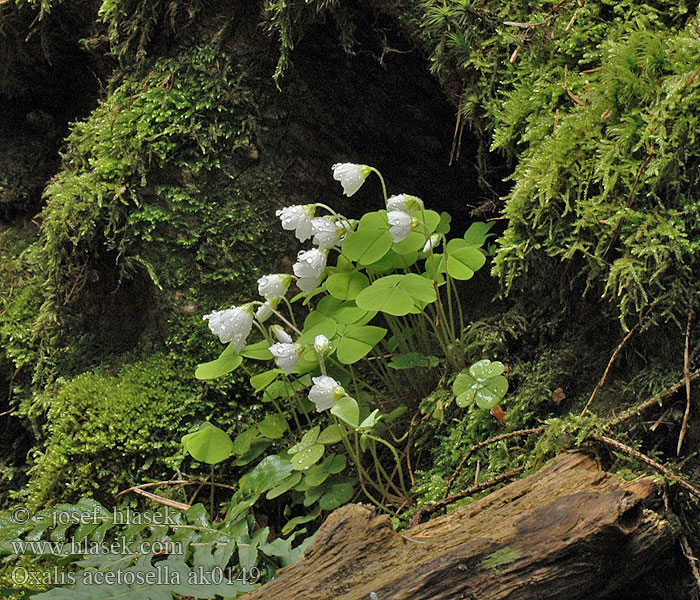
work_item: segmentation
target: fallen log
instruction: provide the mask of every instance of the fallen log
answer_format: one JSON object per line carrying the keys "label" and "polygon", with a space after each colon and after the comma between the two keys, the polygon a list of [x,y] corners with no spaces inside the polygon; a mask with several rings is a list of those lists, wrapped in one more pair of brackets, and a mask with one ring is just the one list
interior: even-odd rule
{"label": "fallen log", "polygon": [[300,560],[279,572],[276,579],[245,596],[245,600],[501,600],[557,600],[600,599],[637,581],[652,568],[671,571],[676,535],[669,522],[643,505],[655,486],[649,477],[629,482],[600,470],[593,459],[579,452],[559,456],[542,469],[449,514],[399,533],[393,530],[389,518],[364,505],[348,505],[331,513]]}

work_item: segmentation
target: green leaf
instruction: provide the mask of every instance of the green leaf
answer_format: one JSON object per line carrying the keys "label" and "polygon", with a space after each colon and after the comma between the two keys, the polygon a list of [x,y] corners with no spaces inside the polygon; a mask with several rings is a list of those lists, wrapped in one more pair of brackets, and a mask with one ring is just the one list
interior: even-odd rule
{"label": "green leaf", "polygon": [[331,475],[324,466],[326,462],[325,461],[319,465],[315,465],[306,472],[305,478],[307,489],[319,486]]}
{"label": "green leaf", "polygon": [[298,516],[292,519],[286,523],[282,529],[282,535],[286,536],[290,534],[296,527],[300,525],[311,521],[315,519],[319,516],[322,508],[318,507],[309,514],[304,516]]}
{"label": "green leaf", "polygon": [[291,459],[291,464],[295,470],[304,470],[316,463],[321,459],[325,451],[325,446],[317,443],[308,446],[299,452],[293,455]]}
{"label": "green leaf", "polygon": [[292,465],[289,460],[283,458],[278,455],[268,455],[250,471],[240,478],[240,487],[243,492],[247,494],[254,494],[259,495],[273,488],[286,479],[293,469]]}
{"label": "green leaf", "polygon": [[416,352],[410,352],[405,354],[395,354],[387,366],[396,370],[416,368],[418,367],[431,368],[437,367],[439,363],[439,359],[434,356],[426,356]]}
{"label": "green leaf", "polygon": [[402,316],[412,311],[415,305],[412,297],[405,291],[397,286],[402,276],[398,275],[391,275],[377,280],[357,296],[356,301],[357,305],[362,308],[368,310],[385,312],[392,315],[398,316]]}
{"label": "green leaf", "polygon": [[295,454],[316,443],[318,439],[320,432],[320,426],[317,425],[305,433],[299,443],[293,445],[288,451],[291,454]]}
{"label": "green leaf", "polygon": [[324,429],[317,438],[317,442],[326,445],[332,445],[342,440],[342,434],[339,425],[333,424]]}
{"label": "green leaf", "polygon": [[330,410],[330,412],[348,424],[353,428],[357,428],[359,425],[359,407],[356,401],[347,395],[336,402]]}
{"label": "green leaf", "polygon": [[434,232],[446,235],[450,230],[450,225],[452,218],[450,214],[446,212],[442,212],[440,215],[440,222],[436,228]]}
{"label": "green leaf", "polygon": [[319,505],[322,509],[328,511],[333,510],[346,503],[352,498],[354,491],[353,484],[346,482],[333,484],[329,490],[320,498]]}
{"label": "green leaf", "polygon": [[369,430],[375,426],[380,419],[381,419],[382,415],[377,416],[379,412],[379,409],[375,409],[359,424],[358,430],[363,431]]}
{"label": "green leaf", "polygon": [[508,384],[507,380],[504,376],[500,375],[487,380],[477,391],[474,396],[477,405],[480,408],[487,410],[492,408],[499,404],[507,392],[508,388]]}
{"label": "green leaf", "polygon": [[475,378],[485,380],[502,374],[504,370],[504,365],[498,361],[491,361],[487,359],[483,359],[471,365],[468,372]]}
{"label": "green leaf", "polygon": [[334,320],[327,318],[309,329],[305,329],[303,333],[298,340],[298,344],[313,344],[317,335],[325,335],[330,341],[335,336],[337,329],[337,325]]}
{"label": "green leaf", "polygon": [[348,235],[343,242],[342,247],[343,254],[349,259],[354,261],[361,265],[369,265],[379,260],[388,252],[392,245],[393,241],[392,237],[386,229],[369,229],[365,230],[359,230]]}
{"label": "green leaf", "polygon": [[330,276],[326,281],[326,286],[329,292],[332,296],[342,300],[353,300],[364,289],[369,286],[369,279],[362,273],[355,271],[337,273]]}
{"label": "green leaf", "polygon": [[269,501],[282,495],[298,484],[302,477],[302,473],[299,471],[293,471],[289,476],[276,486],[266,492],[266,497]]}
{"label": "green leaf", "polygon": [[347,459],[345,455],[341,454],[333,454],[324,461],[323,466],[328,472],[332,474],[336,474],[342,472],[345,468],[347,464]]}
{"label": "green leaf", "polygon": [[436,294],[432,280],[426,278],[414,273],[403,275],[399,283],[398,287],[407,293],[413,298],[422,302],[430,303],[436,300]]}
{"label": "green leaf", "polygon": [[387,212],[385,209],[380,211],[376,211],[365,213],[361,218],[358,224],[358,231],[366,230],[387,229],[388,227]]}
{"label": "green leaf", "polygon": [[345,332],[337,347],[337,357],[340,362],[344,364],[353,364],[368,354],[372,349],[387,333],[386,329],[379,327],[367,325],[353,328]]}
{"label": "green leaf", "polygon": [[217,359],[206,363],[199,364],[195,372],[195,378],[203,380],[209,380],[221,377],[236,369],[242,362],[241,355],[237,354],[233,349],[233,345],[231,342],[224,350]]}
{"label": "green leaf", "polygon": [[237,455],[244,455],[250,448],[251,444],[256,437],[258,437],[259,431],[256,427],[252,427],[247,430],[237,435],[233,443],[232,452]]}
{"label": "green leaf", "polygon": [[489,409],[499,404],[509,389],[507,379],[501,375],[504,368],[501,362],[484,359],[475,363],[466,371],[462,371],[455,379],[453,386],[453,392],[456,396],[456,402],[458,406],[465,407],[472,402],[476,402],[477,406],[483,409]]}
{"label": "green leaf", "polygon": [[[393,244],[392,249],[397,255],[407,255],[418,251],[422,249],[426,242],[425,232],[420,228],[419,230],[413,231],[403,240],[400,242]],[[402,266],[401,262],[396,266]]]}
{"label": "green leaf", "polygon": [[472,223],[464,235],[465,241],[470,245],[476,247],[481,247],[489,237],[491,237],[496,234],[489,234],[490,229],[495,225],[495,220],[488,223],[478,222]]}
{"label": "green leaf", "polygon": [[265,340],[260,340],[262,341],[244,347],[240,354],[243,357],[255,360],[271,360],[273,357],[269,350],[269,343]]}
{"label": "green leaf", "polygon": [[484,265],[486,260],[484,254],[475,248],[471,247],[465,247],[457,250],[448,256],[447,263],[447,271],[454,279],[463,280],[467,280],[473,277],[474,273]]}
{"label": "green leaf", "polygon": [[216,464],[228,458],[232,454],[233,448],[233,443],[227,433],[205,421],[196,432],[190,433],[182,437],[182,442],[185,449],[192,457],[199,461],[209,464]]}
{"label": "green leaf", "polygon": [[253,388],[258,392],[264,389],[276,379],[278,375],[284,372],[282,369],[272,369],[251,377],[250,378],[250,383]]}
{"label": "green leaf", "polygon": [[278,439],[282,437],[287,430],[287,421],[283,416],[277,413],[267,415],[258,425],[258,428],[263,436],[272,439]]}

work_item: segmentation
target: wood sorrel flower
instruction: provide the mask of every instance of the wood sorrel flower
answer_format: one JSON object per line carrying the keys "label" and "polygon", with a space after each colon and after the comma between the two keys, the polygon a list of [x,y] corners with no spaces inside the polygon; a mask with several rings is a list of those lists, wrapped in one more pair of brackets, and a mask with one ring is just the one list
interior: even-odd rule
{"label": "wood sorrel flower", "polygon": [[328,351],[330,344],[328,339],[324,334],[320,334],[315,337],[314,344],[314,350],[318,353],[322,354]]}
{"label": "wood sorrel flower", "polygon": [[322,248],[330,248],[340,244],[341,240],[341,236],[345,234],[345,229],[337,226],[333,219],[327,216],[312,219],[312,227],[313,243]]}
{"label": "wood sorrel flower", "polygon": [[412,232],[412,224],[410,215],[405,212],[396,210],[387,213],[388,222],[390,226],[389,231],[395,243],[403,241]]}
{"label": "wood sorrel flower", "polygon": [[295,231],[295,235],[300,242],[304,242],[312,236],[312,228],[311,219],[314,215],[315,210],[315,206],[311,205],[292,205],[276,211],[276,215],[280,218],[283,229],[291,231]]}
{"label": "wood sorrel flower", "polygon": [[259,294],[267,300],[285,295],[291,282],[291,276],[287,274],[272,274],[270,275],[265,275],[257,280]]}
{"label": "wood sorrel flower", "polygon": [[272,333],[275,337],[280,343],[291,343],[292,339],[290,335],[286,332],[282,326],[278,325],[275,325],[270,328]]}
{"label": "wood sorrel flower", "polygon": [[332,166],[334,179],[338,181],[342,184],[344,194],[349,197],[358,191],[371,171],[370,167],[366,165],[361,165],[350,163],[337,163]]}
{"label": "wood sorrel flower", "polygon": [[426,242],[423,248],[423,253],[427,254],[433,250],[441,241],[443,237],[442,234],[435,233],[431,235],[429,239]]}
{"label": "wood sorrel flower", "polygon": [[259,323],[264,323],[272,315],[274,310],[276,309],[279,302],[279,297],[274,297],[268,300],[267,300],[261,305],[260,305],[256,311],[255,316]]}
{"label": "wood sorrel flower", "polygon": [[293,273],[298,277],[297,285],[302,291],[307,292],[312,290],[320,284],[320,279],[326,266],[327,250],[321,250],[315,248],[305,251],[300,251],[297,258],[297,262],[293,266]]}
{"label": "wood sorrel flower", "polygon": [[209,321],[209,327],[212,332],[217,335],[222,343],[227,343],[232,342],[234,351],[239,352],[243,349],[247,337],[251,331],[253,320],[253,310],[251,304],[246,304],[241,306],[219,311],[214,311],[202,318]]}
{"label": "wood sorrel flower", "polygon": [[290,374],[297,364],[300,354],[300,349],[296,344],[290,343],[277,343],[270,346],[269,350],[275,358],[275,361],[278,367],[284,370],[287,375]]}
{"label": "wood sorrel flower", "polygon": [[318,377],[312,377],[313,385],[309,392],[308,398],[316,405],[316,411],[319,412],[332,408],[336,401],[346,395],[344,388],[336,380],[329,376],[322,375]]}
{"label": "wood sorrel flower", "polygon": [[386,203],[387,211],[399,211],[409,213],[424,209],[424,205],[422,200],[415,196],[404,194],[400,194],[389,197]]}

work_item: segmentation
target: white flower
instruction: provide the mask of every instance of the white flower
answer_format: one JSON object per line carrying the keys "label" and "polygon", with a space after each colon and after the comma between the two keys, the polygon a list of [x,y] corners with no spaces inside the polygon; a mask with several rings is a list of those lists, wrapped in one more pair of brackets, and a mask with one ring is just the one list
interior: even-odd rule
{"label": "white flower", "polygon": [[292,205],[276,211],[276,215],[280,217],[281,223],[284,230],[295,230],[295,235],[300,242],[305,241],[311,237],[312,231],[311,216],[312,218],[316,207],[312,205],[303,206],[299,205]]}
{"label": "white flower", "polygon": [[291,336],[286,332],[282,326],[278,325],[274,325],[271,330],[276,339],[281,343],[288,344],[292,342]]}
{"label": "white flower", "polygon": [[310,278],[298,278],[296,284],[298,288],[302,291],[306,293],[310,292],[319,286],[321,282],[320,278],[308,277]]}
{"label": "white flower", "polygon": [[318,353],[325,353],[329,348],[329,340],[324,334],[320,334],[315,337],[314,344],[314,350]]}
{"label": "white flower", "polygon": [[390,225],[389,232],[396,243],[403,241],[411,232],[411,218],[407,213],[396,210],[388,212],[387,218]]}
{"label": "white flower", "polygon": [[255,314],[256,319],[261,323],[265,322],[271,316],[276,308],[280,298],[272,298],[259,306]]}
{"label": "white flower", "polygon": [[345,395],[345,391],[336,380],[328,376],[324,375],[312,378],[314,384],[310,390],[308,396],[311,401],[316,405],[316,411],[319,412],[329,409],[334,405],[336,401]]}
{"label": "white flower", "polygon": [[286,274],[273,274],[269,275],[265,275],[257,280],[259,294],[267,300],[276,297],[284,296],[291,282],[291,276]]}
{"label": "white flower", "polygon": [[297,285],[302,291],[306,292],[310,291],[319,285],[321,277],[326,266],[326,252],[313,247],[313,249],[299,252],[296,263],[293,266],[293,272],[298,278]]}
{"label": "white flower", "polygon": [[253,321],[253,311],[250,303],[245,305],[224,310],[216,311],[204,316],[203,319],[209,321],[209,327],[212,332],[217,335],[222,343],[227,343],[232,342],[235,352],[240,352],[245,345],[245,341],[251,330]]}
{"label": "white flower", "polygon": [[432,234],[425,244],[423,248],[423,253],[427,254],[433,250],[440,243],[442,239],[442,234],[436,234]]}
{"label": "white flower", "polygon": [[386,204],[388,211],[399,211],[409,213],[424,209],[424,205],[422,200],[415,196],[404,194],[400,194],[389,197]]}
{"label": "white flower", "polygon": [[313,243],[322,248],[330,248],[340,243],[340,239],[344,231],[338,229],[335,222],[328,216],[312,218],[312,227]]}
{"label": "white flower", "polygon": [[342,184],[344,194],[349,197],[357,192],[370,172],[370,167],[366,165],[361,165],[350,163],[338,163],[333,165],[333,177]]}
{"label": "white flower", "polygon": [[268,348],[275,358],[276,363],[278,367],[284,370],[286,374],[290,374],[297,364],[300,354],[299,349],[294,343],[276,343]]}

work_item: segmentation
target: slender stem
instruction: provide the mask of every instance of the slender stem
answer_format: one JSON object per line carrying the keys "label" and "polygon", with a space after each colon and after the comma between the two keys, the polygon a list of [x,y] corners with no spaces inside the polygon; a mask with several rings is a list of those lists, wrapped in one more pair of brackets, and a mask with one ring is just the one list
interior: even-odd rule
{"label": "slender stem", "polygon": [[296,328],[298,327],[294,316],[294,312],[290,302],[289,301],[285,296],[282,296],[282,299],[288,308],[290,316],[290,318],[294,327]]}
{"label": "slender stem", "polygon": [[383,178],[380,172],[376,169],[370,166],[370,170],[376,174],[379,178],[382,186],[382,188],[385,204],[388,200],[388,197],[385,183]]}
{"label": "slender stem", "polygon": [[393,445],[379,437],[376,437],[368,433],[365,433],[366,436],[371,439],[383,444],[389,448],[393,455],[397,465],[399,476],[401,488],[401,492],[404,496],[408,496],[408,492],[406,491],[403,473],[401,466],[401,462],[397,452]]}
{"label": "slender stem", "polygon": [[215,487],[214,480],[214,464],[211,464],[210,477],[210,520],[213,524],[215,512],[214,511]]}

